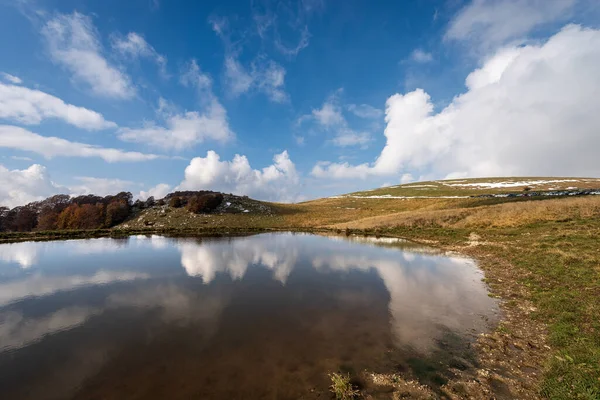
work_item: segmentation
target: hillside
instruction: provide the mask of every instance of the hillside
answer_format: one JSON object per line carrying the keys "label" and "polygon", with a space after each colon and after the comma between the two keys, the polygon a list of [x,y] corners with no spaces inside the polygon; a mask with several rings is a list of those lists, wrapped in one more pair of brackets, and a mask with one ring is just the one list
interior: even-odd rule
{"label": "hillside", "polygon": [[497,213],[497,207],[504,203],[527,202],[518,208],[533,218],[554,218],[556,213],[528,200],[544,200],[544,204],[553,199],[568,197],[567,202],[560,201],[558,208],[572,208],[570,204],[577,199],[595,204],[596,200],[584,200],[600,193],[600,179],[591,178],[487,178],[421,182],[394,186],[336,196],[294,204],[286,204],[262,202],[245,197],[227,195],[217,209],[209,213],[191,213],[185,208],[174,208],[159,202],[154,206],[135,214],[116,229],[176,229],[195,230],[227,228],[268,228],[279,229],[348,228],[371,229],[380,225],[387,226],[406,219],[421,216],[426,212],[430,216],[440,217],[444,220],[456,220],[458,215],[465,216],[465,210],[480,212],[482,207]]}
{"label": "hillside", "polygon": [[572,191],[588,189],[600,189],[600,178],[570,178],[536,177],[513,177],[511,178],[482,178],[428,181],[405,184],[358,192],[348,194],[343,197],[357,197],[365,198],[382,196],[389,197],[463,197],[489,195],[512,194],[527,192],[547,192]]}

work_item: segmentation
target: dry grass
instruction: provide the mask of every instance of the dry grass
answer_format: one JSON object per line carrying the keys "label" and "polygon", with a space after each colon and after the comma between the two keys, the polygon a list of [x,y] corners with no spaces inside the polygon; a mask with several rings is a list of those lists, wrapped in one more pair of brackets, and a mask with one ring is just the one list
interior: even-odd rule
{"label": "dry grass", "polygon": [[586,197],[505,203],[487,206],[470,207],[436,210],[426,210],[397,213],[370,217],[346,223],[334,224],[334,228],[372,229],[379,227],[401,226],[412,227],[448,227],[457,228],[480,227],[512,227],[547,221],[563,221],[580,218],[591,218],[600,217],[600,197],[591,196]]}

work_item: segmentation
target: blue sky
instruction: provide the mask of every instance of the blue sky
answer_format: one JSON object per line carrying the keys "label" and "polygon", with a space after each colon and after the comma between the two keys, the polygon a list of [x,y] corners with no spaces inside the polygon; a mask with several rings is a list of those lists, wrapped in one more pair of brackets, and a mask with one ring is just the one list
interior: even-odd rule
{"label": "blue sky", "polygon": [[[326,0],[213,2],[149,0],[116,1],[0,0],[0,157],[0,203],[12,206],[58,193],[109,193],[127,189],[139,197],[161,196],[175,189],[214,189],[278,201],[295,201],[422,179],[453,177],[515,175],[600,175],[600,166],[592,149],[600,146],[595,90],[599,89],[600,43],[598,3],[590,0],[362,1],[335,2]],[[549,162],[566,150],[576,155]]]}

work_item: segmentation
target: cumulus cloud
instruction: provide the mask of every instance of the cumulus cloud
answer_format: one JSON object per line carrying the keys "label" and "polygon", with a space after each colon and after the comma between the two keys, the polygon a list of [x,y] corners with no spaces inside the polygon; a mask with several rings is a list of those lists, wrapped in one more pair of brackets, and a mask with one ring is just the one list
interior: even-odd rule
{"label": "cumulus cloud", "polygon": [[600,86],[600,30],[586,29],[571,24],[541,44],[501,49],[466,78],[467,92],[456,97],[446,108],[436,114],[429,95],[421,89],[405,94],[396,94],[388,98],[386,105],[386,145],[374,163],[357,165],[321,162],[314,166],[312,173],[315,177],[354,178],[396,175],[408,171],[436,177],[454,176],[585,175],[592,176],[600,174],[600,166],[597,161],[597,150],[600,146],[600,137],[597,130],[600,125],[600,115],[596,111],[600,106],[597,90]]}
{"label": "cumulus cloud", "polygon": [[166,67],[167,61],[166,57],[160,54],[139,34],[134,32],[130,32],[125,37],[116,35],[112,37],[112,48],[121,55],[132,59],[147,58],[154,61],[158,66],[161,74],[165,77],[167,76]]}
{"label": "cumulus cloud", "polygon": [[212,92],[212,81],[209,76],[201,72],[196,62],[192,61],[181,78],[183,85],[195,87],[199,94],[201,111],[189,111],[182,113],[174,113],[172,106],[162,99],[159,103],[159,114],[164,120],[164,126],[160,126],[154,121],[141,128],[123,128],[119,130],[119,138],[124,141],[145,143],[159,148],[180,150],[208,140],[226,142],[235,136],[229,126],[226,110]]}
{"label": "cumulus cloud", "polygon": [[42,33],[48,45],[48,50],[52,60],[72,73],[74,80],[87,84],[94,93],[101,96],[113,98],[129,98],[136,94],[128,76],[116,67],[110,64],[103,55],[99,35],[90,18],[75,11],[73,14],[60,14],[47,22],[42,29]]}
{"label": "cumulus cloud", "polygon": [[97,157],[101,158],[107,162],[135,162],[151,160],[161,157],[153,154],[146,154],[138,152],[130,152],[118,149],[108,148],[76,142],[72,142],[58,137],[48,137],[42,136],[19,127],[7,125],[0,125],[0,147],[33,152],[41,155],[47,158],[51,158],[60,156],[67,157]]}
{"label": "cumulus cloud", "polygon": [[245,156],[237,155],[230,161],[221,161],[219,155],[213,151],[208,151],[206,157],[195,157],[185,169],[185,178],[177,189],[182,190],[213,190],[243,195],[265,200],[282,201],[294,201],[297,197],[299,178],[294,164],[286,151],[274,156],[273,164],[260,170],[252,169],[248,160]]}
{"label": "cumulus cloud", "polygon": [[17,85],[22,83],[23,81],[19,77],[3,72],[1,74],[0,72],[0,77],[2,77],[2,79],[10,83]]}
{"label": "cumulus cloud", "polygon": [[10,208],[28,203],[34,201],[42,200],[45,198],[65,190],[66,188],[59,186],[52,181],[45,167],[37,164],[33,164],[29,168],[21,170],[10,170],[0,164],[0,206],[5,206]]}
{"label": "cumulus cloud", "polygon": [[141,200],[145,200],[150,197],[154,197],[156,199],[160,199],[165,197],[171,190],[171,186],[165,183],[161,183],[151,188],[147,191],[140,191],[138,196]]}
{"label": "cumulus cloud", "polygon": [[102,115],[94,111],[85,108],[67,104],[62,100],[54,96],[41,91],[27,88],[22,86],[10,85],[0,83],[0,118],[13,120],[20,123],[33,125],[41,123],[45,119],[51,118],[60,119],[67,123],[82,129],[93,130],[98,130],[116,127],[115,123],[104,119]]}
{"label": "cumulus cloud", "polygon": [[[330,142],[339,147],[356,146],[365,146],[371,139],[370,133],[363,131],[357,131],[351,128],[348,123],[343,114],[338,93],[342,90],[338,90],[327,99],[319,109],[313,109],[310,114],[302,116],[298,119],[297,124],[299,126],[308,121],[312,121],[318,124],[321,129],[333,133],[334,136]],[[348,109],[355,114],[370,118],[373,114],[375,109],[367,105],[358,106],[351,104]]]}
{"label": "cumulus cloud", "polygon": [[572,12],[577,3],[581,3],[584,0],[506,0],[502,1],[492,0],[474,0],[469,4],[461,9],[450,23],[444,38],[451,40],[468,40],[481,50],[486,51],[515,40],[523,40],[527,34],[536,28],[548,23],[565,18]]}

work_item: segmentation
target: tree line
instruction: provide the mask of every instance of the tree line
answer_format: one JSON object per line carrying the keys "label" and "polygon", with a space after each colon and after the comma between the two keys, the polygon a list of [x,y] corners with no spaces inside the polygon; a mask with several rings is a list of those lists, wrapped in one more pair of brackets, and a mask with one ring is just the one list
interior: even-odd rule
{"label": "tree line", "polygon": [[41,201],[33,202],[23,206],[19,206],[12,209],[5,207],[0,207],[0,231],[14,231],[21,232],[25,231],[42,230],[93,229],[112,227],[124,221],[131,213],[133,206],[133,195],[127,191],[103,197],[92,195],[85,195],[72,198],[68,195],[56,195]]}
{"label": "tree line", "polygon": [[93,229],[110,228],[123,222],[132,215],[144,209],[158,205],[163,206],[167,204],[173,208],[186,207],[190,212],[203,213],[214,211],[223,202],[223,195],[217,192],[203,191],[194,192],[193,191],[169,193],[164,199],[156,201],[152,196],[144,201],[138,200],[133,203],[133,196],[129,191],[103,197],[94,195],[85,195],[74,197],[67,195],[55,195],[44,200],[31,203],[11,209],[0,206],[0,232],[15,232],[60,230]]}

